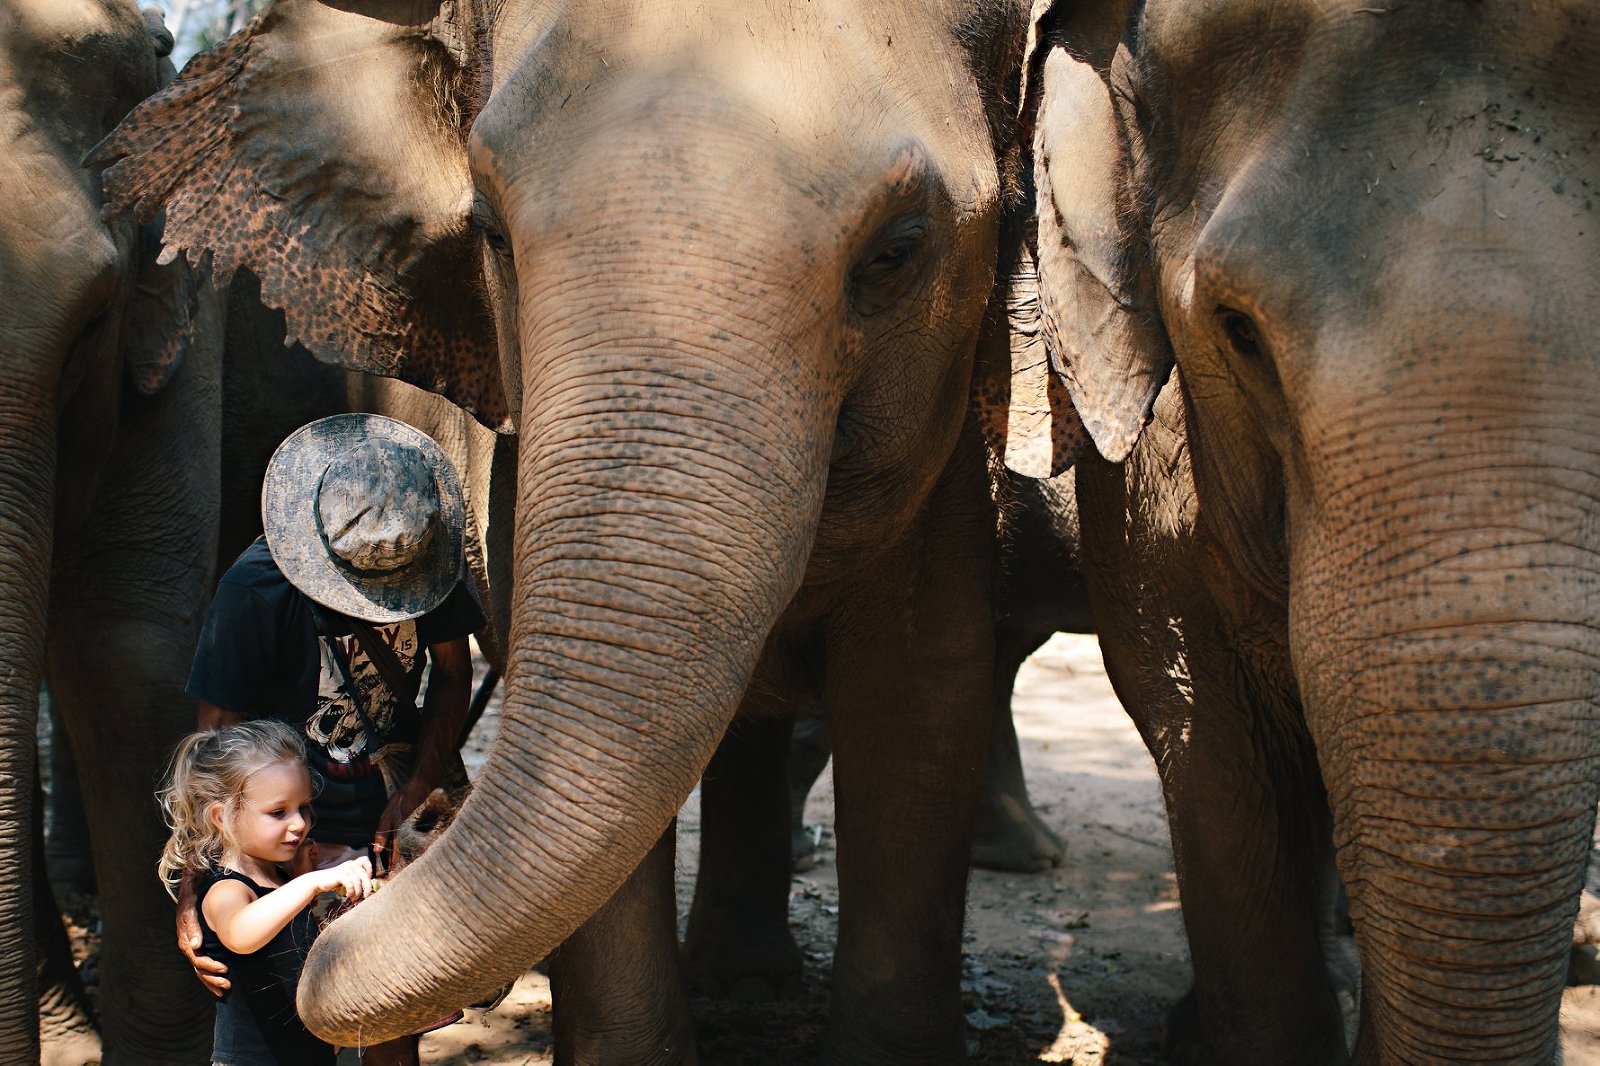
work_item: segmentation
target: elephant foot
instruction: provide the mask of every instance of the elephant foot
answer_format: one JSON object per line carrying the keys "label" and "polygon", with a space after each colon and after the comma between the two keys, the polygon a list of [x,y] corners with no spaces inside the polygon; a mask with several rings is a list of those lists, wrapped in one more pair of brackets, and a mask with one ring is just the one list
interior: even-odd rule
{"label": "elephant foot", "polygon": [[793,875],[811,870],[824,862],[833,839],[830,832],[819,826],[805,826],[797,821],[793,827],[791,835],[791,857],[790,870]]}
{"label": "elephant foot", "polygon": [[40,1066],[97,1066],[101,1061],[101,1043],[98,1035],[91,1031],[79,1031],[54,1034],[41,1034]]}
{"label": "elephant foot", "polygon": [[972,850],[972,865],[983,869],[1023,873],[1039,872],[1060,866],[1065,858],[1065,845],[1053,831],[1045,825],[1027,801],[1010,795],[1002,795],[991,799],[986,797],[979,812]]}
{"label": "elephant foot", "polygon": [[1566,984],[1570,987],[1600,985],[1600,951],[1592,944],[1579,944],[1572,947],[1569,959],[1569,966]]}
{"label": "elephant foot", "polygon": [[1207,1060],[1201,1039],[1198,998],[1192,986],[1170,1007],[1164,1020],[1162,1039],[1163,1060],[1173,1066],[1204,1066]]}
{"label": "elephant foot", "polygon": [[579,1063],[623,1063],[635,1066],[695,1066],[699,1062],[692,1021],[686,1014],[656,1019],[641,1028],[621,1023],[612,1015],[575,1022],[563,1017],[558,1007],[553,1020],[555,1029],[555,1061]]}
{"label": "elephant foot", "polygon": [[82,906],[83,902],[92,899],[97,891],[92,864],[69,861],[52,856],[48,860],[50,881],[54,894],[64,909],[74,910]]}
{"label": "elephant foot", "polygon": [[1245,1030],[1233,1030],[1233,1036],[1245,1036],[1243,1043],[1224,1052],[1207,1048],[1202,1035],[1201,1017],[1197,993],[1193,985],[1170,1007],[1164,1020],[1162,1039],[1162,1061],[1171,1066],[1202,1066],[1222,1062],[1296,1063],[1308,1066],[1349,1064],[1347,1048],[1352,1044],[1354,1031],[1350,1029],[1341,1043],[1338,1035],[1330,1034],[1329,1039],[1321,1042],[1307,1035],[1320,1028],[1314,1024],[1291,1027],[1294,1031],[1285,1035],[1287,1043],[1277,1042],[1253,1046]]}
{"label": "elephant foot", "polygon": [[814,868],[818,861],[817,847],[811,833],[801,823],[796,823],[792,831],[791,856],[791,870],[795,873],[805,872]]}
{"label": "elephant foot", "polygon": [[739,926],[729,923],[711,931],[698,930],[686,940],[684,951],[685,968],[692,988],[699,994],[714,998],[746,1002],[799,1001],[803,996],[802,955],[788,928],[768,933],[753,933],[747,925]]}

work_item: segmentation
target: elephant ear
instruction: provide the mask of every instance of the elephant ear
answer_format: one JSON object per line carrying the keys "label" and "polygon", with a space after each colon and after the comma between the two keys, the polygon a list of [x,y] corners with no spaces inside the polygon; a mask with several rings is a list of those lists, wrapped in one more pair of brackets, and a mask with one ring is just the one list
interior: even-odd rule
{"label": "elephant ear", "polygon": [[199,341],[200,326],[198,308],[204,277],[202,272],[182,258],[164,263],[157,262],[162,243],[162,225],[157,219],[140,226],[137,236],[137,266],[123,314],[121,333],[125,370],[129,385],[141,395],[154,395],[170,380],[182,361]]}
{"label": "elephant ear", "polygon": [[191,62],[174,84],[142,103],[90,156],[91,165],[104,165],[108,212],[166,213],[164,259],[182,250],[196,266],[208,256],[219,285],[243,266],[260,278],[263,302],[284,311],[290,333],[324,362],[401,379],[442,394],[497,430],[510,425],[491,321],[481,285],[461,282],[479,273],[479,252],[470,224],[472,189],[465,148],[468,86],[456,0],[278,0],[245,29]]}
{"label": "elephant ear", "polygon": [[1025,133],[1022,126],[1023,63],[1033,20],[1027,0],[971,8],[956,37],[967,46],[976,81],[982,92],[1004,196],[996,282],[985,317],[974,375],[970,405],[991,451],[1013,472],[1042,479],[1063,472],[1079,457],[1088,439],[1063,383],[1051,374],[1044,343],[1036,261],[1031,247],[1034,207]]}
{"label": "elephant ear", "polygon": [[1030,37],[1023,102],[1024,127],[1031,130],[1032,170],[1035,186],[1040,307],[1051,368],[1061,376],[1088,433],[1103,456],[1116,463],[1131,451],[1173,366],[1172,352],[1158,314],[1154,270],[1134,179],[1132,126],[1110,87],[1127,81],[1130,54],[1122,42],[1133,14],[1127,2],[1087,3],[1058,0],[1038,7]]}
{"label": "elephant ear", "polygon": [[1026,477],[1046,478],[1058,475],[1073,465],[1090,441],[1069,396],[1064,381],[1050,370],[1040,307],[1037,266],[1029,241],[1020,233],[1007,233],[1002,240],[1002,254],[1010,265],[1001,272],[985,321],[971,404],[988,445],[1010,471]]}

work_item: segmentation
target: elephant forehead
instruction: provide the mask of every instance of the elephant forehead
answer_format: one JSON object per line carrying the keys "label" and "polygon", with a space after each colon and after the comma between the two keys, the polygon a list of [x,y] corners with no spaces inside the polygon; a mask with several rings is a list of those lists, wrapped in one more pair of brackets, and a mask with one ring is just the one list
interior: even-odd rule
{"label": "elephant forehead", "polygon": [[143,37],[144,25],[133,3],[110,0],[10,0],[7,33],[3,35],[26,47],[47,44],[57,46],[101,34],[111,34]]}
{"label": "elephant forehead", "polygon": [[[493,84],[473,134],[484,155],[505,159],[544,150],[532,129],[548,122],[569,137],[589,129],[598,138],[630,126],[657,129],[664,114],[712,125],[736,125],[773,143],[797,146],[796,156],[823,157],[846,149],[873,168],[891,166],[898,143],[916,137],[937,160],[988,142],[981,98],[949,31],[934,18],[899,18],[900,5],[865,5],[852,3],[627,5],[603,1],[561,9],[524,10],[503,19],[494,34]],[[572,123],[571,112],[586,109],[600,121]],[[882,158],[861,149],[863,140],[882,145]]]}

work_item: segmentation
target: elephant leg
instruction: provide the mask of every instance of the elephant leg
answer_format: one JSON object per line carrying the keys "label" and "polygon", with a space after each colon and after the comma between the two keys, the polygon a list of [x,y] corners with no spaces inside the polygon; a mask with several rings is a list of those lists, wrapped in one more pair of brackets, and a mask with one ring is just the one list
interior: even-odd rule
{"label": "elephant leg", "polygon": [[791,868],[793,872],[801,872],[814,867],[816,843],[804,827],[804,810],[809,794],[832,756],[825,709],[819,701],[810,701],[795,718],[789,751],[788,773],[791,814]]}
{"label": "elephant leg", "polygon": [[1339,1006],[1321,944],[1331,830],[1318,763],[1285,667],[1288,650],[1270,638],[1283,630],[1272,610],[1217,579],[1218,561],[1193,533],[1195,513],[1180,393],[1165,390],[1137,450],[1120,466],[1090,453],[1075,467],[1087,586],[1108,677],[1151,753],[1163,786],[1195,985],[1169,1016],[1168,1044],[1172,1059],[1239,1064],[1332,1064],[1347,1061]]}
{"label": "elephant leg", "polygon": [[[43,857],[45,848],[42,816],[36,813],[34,836],[35,857],[33,894],[34,902],[34,935],[39,948],[37,969],[41,1048],[41,1063],[45,1066],[79,1066],[100,1061],[101,1047],[93,1010],[73,960],[71,946],[53,893]],[[42,813],[41,799],[35,809]]]}
{"label": "elephant leg", "polygon": [[60,716],[52,712],[50,716],[50,782],[45,848],[49,879],[58,900],[65,902],[73,897],[92,896],[96,890],[88,826],[84,810],[76,760],[65,725]]}
{"label": "elephant leg", "polygon": [[[1194,990],[1168,1014],[1167,1051],[1172,1060],[1250,1064],[1343,1063],[1347,1055],[1333,975],[1323,949],[1332,897],[1327,878],[1331,840],[1329,815],[1312,745],[1293,706],[1267,705],[1252,696],[1243,664],[1211,635],[1223,631],[1219,618],[1193,603],[1174,626],[1153,626],[1131,637],[1114,614],[1101,636],[1109,676],[1154,758],[1163,788],[1194,975]],[[1187,664],[1189,692],[1172,683],[1159,667],[1171,663]]]}
{"label": "elephant leg", "polygon": [[[1169,1018],[1168,1053],[1179,1059],[1188,1048],[1203,1048],[1203,1060],[1236,1063],[1342,1063],[1346,1058],[1343,1024],[1322,939],[1324,928],[1323,856],[1328,828],[1325,803],[1306,742],[1275,733],[1272,723],[1206,723],[1197,714],[1184,752],[1167,750],[1162,776],[1195,979],[1192,1003],[1180,1005]],[[1151,746],[1159,761],[1164,748]]]}
{"label": "elephant leg", "polygon": [[978,806],[971,864],[979,868],[1017,872],[1036,872],[1060,865],[1065,856],[1065,844],[1039,817],[1028,796],[1011,704],[1016,675],[1028,656],[1048,640],[1051,631],[1028,631],[997,625],[987,764]]}
{"label": "elephant leg", "polygon": [[[700,866],[685,938],[685,958],[692,982],[706,994],[750,1001],[797,998],[801,990],[802,956],[787,923],[790,878],[790,792],[786,772],[792,724],[788,717],[757,705],[749,695],[703,775]],[[759,682],[751,686],[752,692],[765,689]]]}
{"label": "elephant leg", "polygon": [[[0,593],[5,607],[0,610],[0,927],[7,940],[0,955],[0,1062],[32,1062],[39,1055],[36,980],[37,945],[34,938],[32,895],[36,854],[32,838],[37,768],[37,720],[55,505],[53,486],[56,464],[55,391],[8,368],[0,370],[0,404],[7,412],[0,420]],[[0,356],[14,357],[21,354],[9,345],[5,330],[0,328]]]}
{"label": "elephant leg", "polygon": [[152,872],[165,835],[152,794],[176,740],[194,727],[193,701],[182,694],[182,668],[192,653],[192,643],[159,624],[114,619],[103,608],[56,612],[60,628],[52,633],[52,688],[68,719],[85,772],[84,793],[99,879],[102,932],[98,983],[103,1034],[109,1062],[204,1062],[210,1049],[211,1000],[176,948],[173,905]]}
{"label": "elephant leg", "polygon": [[828,1045],[830,1062],[941,1062],[961,1059],[966,1037],[958,992],[966,879],[987,722],[983,713],[987,670],[963,680],[924,661],[909,668],[944,686],[944,693],[912,683],[915,695],[889,687],[866,687],[855,700],[832,700],[840,917]]}
{"label": "elephant leg", "polygon": [[99,1016],[107,1063],[201,1063],[209,1060],[213,1003],[177,949],[172,902],[152,872],[167,834],[153,795],[178,740],[196,727],[196,703],[183,692],[212,581],[218,504],[218,372],[215,349],[195,347],[160,394],[126,401],[113,446],[84,519],[57,535],[45,659],[54,709],[65,722],[77,760],[97,875],[102,929],[98,987]]}
{"label": "elephant leg", "polygon": [[877,580],[835,613],[829,624],[825,694],[833,740],[840,913],[826,1057],[832,1062],[925,1063],[960,1061],[965,1057],[965,1026],[959,987],[962,934],[974,812],[983,767],[993,655],[989,566],[992,517],[975,504],[953,514],[962,484],[941,484],[930,506],[938,520],[910,550],[903,569],[885,562]]}
{"label": "elephant leg", "polygon": [[556,1060],[576,1066],[591,1064],[680,1064],[697,1062],[693,1033],[676,940],[676,910],[673,877],[676,835],[674,823],[615,895],[552,954],[549,961]]}

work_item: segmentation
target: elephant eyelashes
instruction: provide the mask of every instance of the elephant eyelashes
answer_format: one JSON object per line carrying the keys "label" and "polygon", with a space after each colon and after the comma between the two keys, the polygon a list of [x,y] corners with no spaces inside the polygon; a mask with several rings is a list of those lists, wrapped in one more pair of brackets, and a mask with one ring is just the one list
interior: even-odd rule
{"label": "elephant eyelashes", "polygon": [[472,211],[472,221],[481,233],[485,242],[495,253],[508,259],[512,258],[512,249],[494,212],[481,200],[474,203]]}
{"label": "elephant eyelashes", "polygon": [[855,312],[865,317],[883,312],[900,299],[916,280],[919,273],[915,268],[923,259],[919,253],[928,235],[929,225],[925,215],[897,220],[883,229],[852,273],[850,285],[850,302]]}
{"label": "elephant eyelashes", "polygon": [[510,244],[503,234],[493,229],[483,228],[482,232],[485,243],[497,254],[509,259],[512,255],[512,250]]}
{"label": "elephant eyelashes", "polygon": [[1224,308],[1219,310],[1219,315],[1221,327],[1232,349],[1243,358],[1253,361],[1262,361],[1265,357],[1259,339],[1257,328],[1252,320],[1243,313]]}

